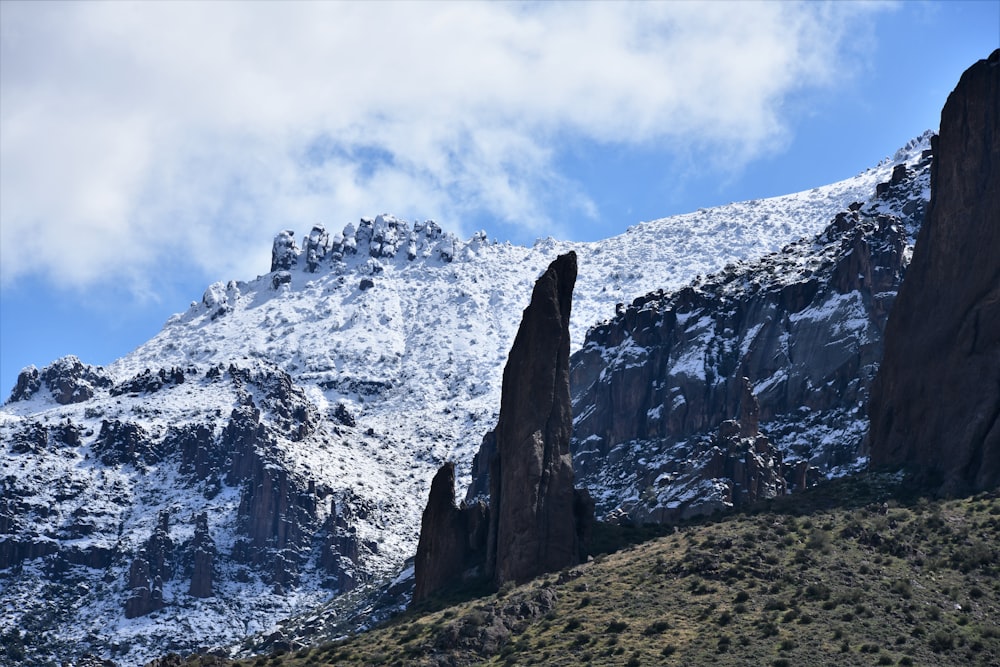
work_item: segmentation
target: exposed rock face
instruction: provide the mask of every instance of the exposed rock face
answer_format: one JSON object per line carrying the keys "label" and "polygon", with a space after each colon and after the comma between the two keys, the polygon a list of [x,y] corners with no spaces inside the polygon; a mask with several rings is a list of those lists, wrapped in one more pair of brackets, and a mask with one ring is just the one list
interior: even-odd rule
{"label": "exposed rock face", "polygon": [[294,232],[291,230],[284,230],[275,237],[273,244],[271,268],[271,272],[291,269],[295,264],[299,251],[295,241]]}
{"label": "exposed rock face", "polygon": [[312,273],[315,273],[319,267],[321,262],[325,259],[330,249],[330,238],[323,225],[315,225],[305,242],[304,252],[306,256],[307,270]]}
{"label": "exposed rock face", "polygon": [[[892,300],[906,270],[909,244],[923,218],[931,157],[925,156],[897,171],[878,197],[842,211],[819,236],[798,241],[756,262],[740,262],[674,293],[654,292],[620,308],[617,317],[591,329],[582,348],[571,359],[574,417],[573,451],[576,476],[585,486],[603,490],[596,498],[599,512],[624,511],[636,519],[668,521],[737,504],[783,485],[780,479],[786,472],[796,488],[816,477],[809,469],[845,470],[863,460],[867,396],[882,353],[882,333]],[[726,436],[717,433],[719,424],[738,415],[741,430]],[[756,447],[756,434],[764,430],[769,444]],[[759,470],[765,476],[752,481]]]}
{"label": "exposed rock face", "polygon": [[203,512],[197,517],[196,521],[194,538],[191,547],[193,554],[193,567],[189,595],[202,598],[212,597],[213,593],[213,562],[216,549],[209,532],[207,514]]}
{"label": "exposed rock face", "polygon": [[490,519],[487,567],[498,585],[508,581],[525,581],[541,573],[557,570],[578,561],[579,549],[576,522],[574,518],[574,476],[569,444],[572,428],[572,412],[569,387],[569,323],[572,295],[577,273],[576,254],[571,252],[556,259],[537,281],[504,369],[501,408],[496,429],[496,454],[490,466]]}
{"label": "exposed rock face", "polygon": [[93,397],[96,389],[110,387],[112,383],[110,379],[101,367],[84,364],[75,356],[69,355],[55,361],[40,372],[33,365],[22,370],[10,397],[10,402],[30,399],[43,386],[48,388],[58,404],[65,405],[83,402]]}
{"label": "exposed rock face", "polygon": [[422,517],[420,537],[414,564],[415,572],[414,604],[421,602],[434,593],[453,584],[482,574],[481,569],[486,560],[486,540],[488,521],[486,506],[480,503],[460,508],[455,503],[454,464],[449,462],[441,467],[433,479],[428,501]]}
{"label": "exposed rock face", "polygon": [[949,492],[986,489],[1000,485],[1000,110],[1000,49],[967,70],[943,108],[932,174],[932,193],[927,219],[917,239],[913,260],[887,323],[885,356],[874,387],[871,408],[871,465],[906,465],[918,468]]}
{"label": "exposed rock face", "polygon": [[[329,234],[323,225],[316,225],[304,239],[302,248],[297,247],[293,230],[284,230],[275,237],[272,249],[271,272],[276,272],[271,284],[275,289],[291,280],[289,270],[303,261],[308,272],[315,273],[325,264],[332,265],[343,260],[345,256],[356,254],[359,248],[366,249],[371,258],[393,258],[404,252],[411,262],[419,257],[435,256],[449,262],[454,258],[455,237],[444,234],[440,226],[433,221],[415,221],[411,229],[408,222],[384,213],[374,218],[362,218],[357,225],[347,223],[342,232]],[[362,281],[361,290],[367,289],[374,284],[369,277]]]}
{"label": "exposed rock face", "polygon": [[142,427],[135,423],[116,420],[103,420],[100,432],[93,446],[95,452],[99,453],[102,464],[109,466],[127,464],[133,465],[140,469],[144,466],[154,464],[163,457],[159,447],[152,441]]}
{"label": "exposed rock face", "polygon": [[157,526],[139,555],[133,559],[129,572],[128,583],[128,597],[125,603],[125,618],[133,618],[147,614],[164,606],[163,583],[174,575],[174,545],[169,536],[169,515],[165,512],[161,512]]}
{"label": "exposed rock face", "polygon": [[128,583],[129,595],[125,603],[124,613],[126,618],[134,618],[145,615],[163,607],[163,601],[162,580],[158,578],[152,580],[148,560],[141,555],[133,559],[130,567]]}
{"label": "exposed rock face", "polygon": [[343,511],[338,512],[335,499],[331,499],[331,509],[323,529],[326,534],[323,549],[320,556],[320,565],[330,578],[326,585],[331,588],[343,591],[351,590],[358,584],[360,579],[357,569],[359,553],[359,542],[356,528],[350,521],[352,517],[349,505],[343,504]]}

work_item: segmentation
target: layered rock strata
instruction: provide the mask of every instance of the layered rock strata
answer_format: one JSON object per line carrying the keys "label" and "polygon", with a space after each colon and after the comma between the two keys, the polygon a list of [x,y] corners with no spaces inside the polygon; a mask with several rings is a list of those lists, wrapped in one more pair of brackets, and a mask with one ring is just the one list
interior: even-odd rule
{"label": "layered rock strata", "polygon": [[967,70],[943,107],[931,178],[931,198],[926,221],[917,237],[912,262],[887,323],[885,355],[873,389],[871,407],[871,465],[912,466],[945,492],[954,493],[992,488],[1000,484],[1000,53],[999,49]]}

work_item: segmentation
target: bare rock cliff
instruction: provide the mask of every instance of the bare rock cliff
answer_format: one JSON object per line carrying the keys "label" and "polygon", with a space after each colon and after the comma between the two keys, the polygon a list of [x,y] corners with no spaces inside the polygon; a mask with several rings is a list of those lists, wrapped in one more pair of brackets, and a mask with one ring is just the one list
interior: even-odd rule
{"label": "bare rock cliff", "polygon": [[1000,53],[999,49],[967,70],[944,106],[931,177],[931,199],[926,220],[918,235],[910,267],[890,314],[885,333],[885,356],[873,387],[871,405],[871,465],[906,465],[916,467],[948,493],[980,490],[1000,485]]}
{"label": "bare rock cliff", "polygon": [[481,576],[485,561],[486,531],[488,519],[485,504],[477,503],[467,507],[458,507],[455,502],[455,466],[449,461],[441,467],[433,479],[428,501],[422,517],[421,530],[415,562],[415,585],[412,602],[418,603],[450,585]]}

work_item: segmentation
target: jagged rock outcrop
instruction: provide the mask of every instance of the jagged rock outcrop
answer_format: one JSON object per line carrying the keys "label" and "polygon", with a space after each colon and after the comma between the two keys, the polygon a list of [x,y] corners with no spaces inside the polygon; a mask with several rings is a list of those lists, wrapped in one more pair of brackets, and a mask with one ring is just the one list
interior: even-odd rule
{"label": "jagged rock outcrop", "polygon": [[307,270],[311,273],[315,273],[318,269],[321,263],[326,257],[330,249],[330,238],[324,226],[320,225],[315,225],[306,240],[303,251],[306,257]]}
{"label": "jagged rock outcrop", "polygon": [[740,419],[722,422],[716,435],[712,463],[705,469],[705,479],[731,479],[731,491],[723,504],[737,509],[748,506],[761,499],[771,498],[784,494],[786,489],[785,472],[781,454],[768,437],[760,433],[758,418],[760,406],[749,379],[744,376],[740,408]]}
{"label": "jagged rock outcrop", "polygon": [[557,258],[537,281],[504,369],[500,415],[496,429],[496,453],[490,464],[490,516],[486,566],[498,585],[508,581],[518,582],[579,562],[578,523],[575,516],[574,475],[569,445],[572,428],[572,411],[569,386],[569,323],[572,295],[577,273],[576,255],[572,252]]}
{"label": "jagged rock outcrop", "polygon": [[358,564],[359,564],[360,545],[356,526],[351,524],[352,512],[349,504],[342,502],[342,510],[338,512],[336,499],[331,497],[330,512],[321,531],[326,534],[319,560],[320,565],[329,578],[323,583],[328,587],[342,592],[352,590],[360,581]]}
{"label": "jagged rock outcrop", "polygon": [[481,502],[459,508],[455,501],[455,466],[449,461],[441,467],[433,479],[427,505],[422,516],[420,538],[414,563],[415,573],[415,586],[413,594],[413,603],[418,604],[434,593],[449,586],[481,576],[486,560],[488,513],[486,506]]}
{"label": "jagged rock outcrop", "polygon": [[[184,370],[176,367],[168,369],[160,369],[154,373],[151,369],[146,369],[141,373],[121,383],[111,387],[108,393],[112,396],[128,394],[155,393],[165,386],[171,384],[180,385],[185,381]],[[197,370],[192,368],[187,371],[191,374],[196,374]]]}
{"label": "jagged rock outcrop", "polygon": [[130,619],[145,615],[163,607],[163,599],[162,580],[158,577],[152,577],[148,560],[141,555],[133,559],[130,567],[128,581],[128,596],[125,603],[124,610],[125,617]]}
{"label": "jagged rock outcrop", "polygon": [[163,584],[174,576],[174,545],[169,535],[169,513],[160,512],[157,525],[141,552],[133,560],[129,570],[128,583],[128,596],[125,602],[125,618],[134,618],[148,614],[164,606]]}
{"label": "jagged rock outcrop", "polygon": [[967,69],[942,110],[931,180],[931,199],[926,221],[918,236],[911,264],[887,323],[885,355],[871,396],[871,464],[915,467],[946,492],[954,493],[992,488],[1000,484],[1000,110],[1000,53],[1000,49]]}
{"label": "jagged rock outcrop", "polygon": [[207,512],[202,512],[196,519],[194,538],[191,544],[192,558],[192,575],[188,594],[195,597],[204,598],[213,596],[213,565],[216,552],[216,548],[209,532]]}
{"label": "jagged rock outcrop", "polygon": [[[587,493],[574,489],[574,476],[569,448],[572,420],[569,386],[569,319],[577,269],[576,253],[571,252],[557,258],[537,280],[504,369],[500,413],[496,428],[485,437],[475,465],[480,472],[488,466],[488,480],[478,475],[468,493],[469,503],[460,508],[455,504],[454,465],[446,462],[435,476],[423,518],[415,564],[416,587],[413,600],[415,604],[442,588],[483,573],[499,586],[508,581],[518,582],[577,563],[589,533],[594,508]],[[489,486],[488,510],[479,497],[478,488]]]}
{"label": "jagged rock outcrop", "polygon": [[29,366],[19,373],[18,379],[9,399],[10,402],[28,400],[44,386],[49,389],[54,400],[61,405],[66,405],[83,402],[93,397],[96,390],[109,387],[112,381],[101,367],[84,364],[75,356],[69,355],[57,360],[39,372],[34,366]]}
{"label": "jagged rock outcrop", "polygon": [[99,455],[101,463],[107,466],[130,464],[139,468],[154,464],[162,459],[163,453],[157,444],[140,425],[133,422],[108,419],[102,421],[100,432],[93,445],[94,451]]}
{"label": "jagged rock outcrop", "polygon": [[294,231],[290,230],[283,230],[275,237],[272,248],[272,258],[270,272],[290,270],[295,265],[299,250],[295,241]]}
{"label": "jagged rock outcrop", "polygon": [[[614,511],[626,498],[640,498],[641,518],[686,516],[741,502],[732,492],[744,471],[713,452],[728,450],[734,442],[719,446],[717,425],[739,414],[743,430],[739,443],[764,430],[770,444],[762,451],[740,445],[738,458],[776,459],[771,449],[779,446],[794,488],[814,479],[813,466],[828,471],[862,465],[867,427],[864,408],[882,352],[882,333],[895,293],[906,271],[909,245],[923,217],[931,156],[926,153],[909,166],[903,165],[870,202],[853,204],[836,216],[820,235],[801,240],[759,260],[731,265],[678,291],[649,293],[620,308],[617,317],[591,329],[583,346],[571,359],[574,417],[573,453],[577,478],[586,486],[604,490],[597,499],[600,512]],[[720,478],[705,473],[706,469],[718,471]]]}
{"label": "jagged rock outcrop", "polygon": [[[451,261],[454,257],[457,239],[452,234],[444,234],[440,226],[432,220],[415,221],[411,228],[408,222],[386,213],[372,218],[360,218],[358,225],[347,223],[342,232],[328,233],[323,225],[316,225],[304,239],[302,248],[297,247],[293,230],[283,230],[275,237],[272,249],[271,272],[275,273],[271,281],[274,289],[291,281],[291,275],[287,272],[303,260],[308,272],[315,273],[326,263],[332,265],[342,261],[345,256],[356,254],[360,248],[376,261],[374,266],[379,266],[376,258],[393,258],[404,252],[410,262],[420,257],[436,257],[444,261]],[[360,282],[362,291],[374,285],[369,277]],[[473,237],[473,246],[479,237]]]}

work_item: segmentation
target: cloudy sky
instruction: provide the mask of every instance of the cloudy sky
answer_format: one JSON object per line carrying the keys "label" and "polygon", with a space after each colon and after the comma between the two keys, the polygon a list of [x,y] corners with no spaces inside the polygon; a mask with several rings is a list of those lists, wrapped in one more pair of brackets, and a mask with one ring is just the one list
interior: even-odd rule
{"label": "cloudy sky", "polygon": [[350,3],[4,2],[0,6],[0,390],[6,397],[20,368],[73,353],[90,363],[108,363],[153,335],[171,313],[184,310],[213,280],[250,279],[268,269],[271,239],[280,228],[305,233],[317,221],[336,230],[360,217],[390,212],[410,220],[431,218],[464,237],[482,228],[493,238],[528,244],[541,235],[592,241],[620,233],[630,224],[716,204],[799,191],[855,175],[938,122],[941,105],[965,68],[1000,45],[1000,1],[926,3],[791,2],[519,3]]}

